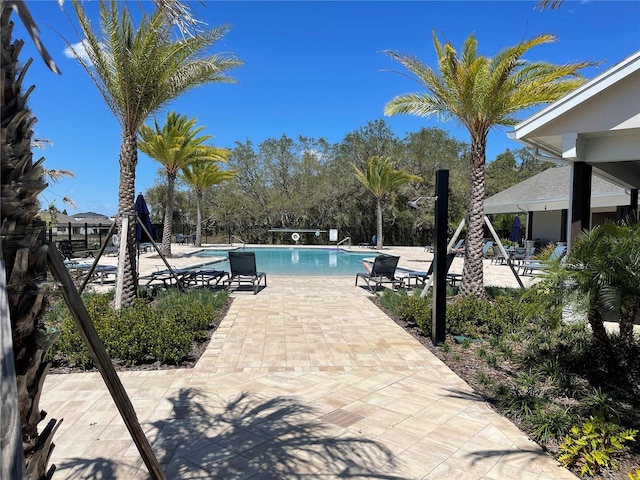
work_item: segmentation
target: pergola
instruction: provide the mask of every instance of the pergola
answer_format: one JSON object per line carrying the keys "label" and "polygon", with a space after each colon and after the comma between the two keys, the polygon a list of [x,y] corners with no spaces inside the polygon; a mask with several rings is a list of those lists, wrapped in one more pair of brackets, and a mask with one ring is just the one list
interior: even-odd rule
{"label": "pergola", "polygon": [[533,148],[539,157],[555,162],[571,165],[569,204],[567,223],[569,249],[572,242],[582,230],[590,228],[591,177],[593,172],[615,184],[629,190],[630,196],[629,212],[638,213],[638,190],[640,186],[640,50],[586,83],[581,87],[516,125],[509,137]]}

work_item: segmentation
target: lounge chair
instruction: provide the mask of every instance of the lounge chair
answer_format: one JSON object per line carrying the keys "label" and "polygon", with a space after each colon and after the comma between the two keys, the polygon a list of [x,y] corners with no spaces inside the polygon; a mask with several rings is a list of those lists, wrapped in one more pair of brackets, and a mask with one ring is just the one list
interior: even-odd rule
{"label": "lounge chair", "polygon": [[566,252],[566,246],[557,246],[555,249],[546,261],[536,260],[521,260],[519,268],[523,269],[521,274],[526,275],[528,271],[532,275],[534,270],[543,270],[548,267],[550,262],[561,260]]}
{"label": "lounge chair", "polygon": [[377,236],[375,235],[373,235],[369,243],[360,243],[359,246],[363,247],[376,248],[377,246]]}
{"label": "lounge chair", "polygon": [[397,279],[395,274],[399,258],[398,256],[387,255],[383,254],[376,257],[375,258],[371,271],[366,273],[356,273],[355,285],[358,286],[358,279],[362,278],[367,284],[368,289],[372,292],[374,292],[385,283],[391,283],[394,288],[400,287],[403,283],[401,279]]}
{"label": "lounge chair", "polygon": [[457,255],[463,256],[464,254],[464,244],[465,240],[464,239],[460,239],[454,247],[452,247],[451,252],[453,252]]}
{"label": "lounge chair", "polygon": [[[487,241],[484,245],[482,250],[483,258],[492,258],[495,254],[495,249],[491,248],[493,247],[493,242],[491,241]],[[492,253],[488,253],[490,249]]]}
{"label": "lounge chair", "polygon": [[[407,287],[411,287],[412,280],[417,288],[419,286],[424,286],[431,276],[433,272],[433,261],[427,271],[411,271],[407,273],[403,280],[404,280]],[[450,274],[449,270],[453,261],[456,256],[456,252],[450,252],[447,256],[447,265],[446,269],[447,273],[447,280],[454,285],[458,280],[458,274]]]}
{"label": "lounge chair", "polygon": [[172,272],[168,269],[159,270],[150,274],[149,276],[141,277],[140,280],[145,279],[148,281],[143,286],[152,287],[161,286],[167,289],[177,284],[176,276],[182,285],[187,285],[189,278],[194,271],[192,268],[172,268]]}
{"label": "lounge chair", "polygon": [[220,282],[229,277],[229,273],[221,270],[201,269],[203,270],[196,270],[185,276],[184,281],[189,286],[196,286],[214,288],[219,286]]}
{"label": "lounge chair", "polygon": [[492,263],[501,265],[507,263],[507,259],[511,260],[515,254],[516,249],[514,246],[510,246],[505,249],[505,251],[507,255],[507,257],[504,256],[501,251],[498,251],[496,255],[492,258]]}
{"label": "lounge chair", "polygon": [[231,274],[223,283],[228,287],[236,280],[239,288],[242,283],[250,283],[253,288],[254,294],[257,294],[261,280],[264,280],[264,287],[267,287],[267,282],[266,273],[257,271],[255,256],[255,252],[239,251],[232,251],[228,252]]}
{"label": "lounge chair", "polygon": [[[112,265],[103,265],[99,264],[95,266],[90,281],[98,280],[101,285],[107,280],[110,275],[117,276],[117,267]],[[76,271],[81,279],[88,273],[92,266],[92,264],[87,263],[67,262],[66,265],[69,271]]]}

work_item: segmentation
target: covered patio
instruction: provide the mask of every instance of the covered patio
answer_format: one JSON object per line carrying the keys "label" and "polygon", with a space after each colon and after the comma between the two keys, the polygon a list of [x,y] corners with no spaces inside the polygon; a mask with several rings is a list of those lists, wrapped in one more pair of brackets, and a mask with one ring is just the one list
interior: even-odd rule
{"label": "covered patio", "polygon": [[623,188],[629,196],[629,205],[622,214],[638,216],[638,190],[640,186],[640,50],[586,83],[578,89],[519,123],[508,136],[535,150],[538,157],[552,162],[571,166],[567,218],[567,238],[568,248],[581,231],[591,227],[592,177],[593,173]]}

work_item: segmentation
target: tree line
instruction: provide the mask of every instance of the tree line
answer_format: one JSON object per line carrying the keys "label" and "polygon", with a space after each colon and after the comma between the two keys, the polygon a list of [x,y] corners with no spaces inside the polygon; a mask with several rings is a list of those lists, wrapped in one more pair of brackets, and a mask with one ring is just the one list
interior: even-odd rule
{"label": "tree line", "polygon": [[[375,156],[390,158],[394,168],[419,176],[422,180],[402,185],[382,201],[384,238],[387,245],[426,245],[432,242],[434,219],[433,202],[422,202],[417,210],[408,203],[421,196],[434,195],[436,169],[448,169],[450,173],[449,225],[453,230],[466,213],[469,199],[469,144],[455,139],[446,131],[436,127],[424,128],[399,138],[381,118],[373,121],[347,134],[340,143],[331,144],[323,138],[291,137],[270,138],[256,145],[251,140],[237,141],[224,167],[235,173],[235,178],[207,189],[202,196],[202,221],[203,235],[209,242],[226,243],[232,234],[249,243],[291,243],[290,236],[268,231],[277,228],[306,228],[324,230],[338,227],[340,240],[350,236],[354,244],[368,242],[376,232],[376,199],[356,178],[354,167],[364,171],[368,159]],[[492,195],[552,166],[535,158],[528,148],[513,150],[507,149],[486,166],[487,196]],[[194,233],[196,228],[196,192],[178,181],[173,210],[174,231],[187,234]],[[167,181],[166,172],[160,171],[154,186],[147,190],[145,195],[154,223],[162,224],[166,213]],[[328,239],[310,234],[301,238],[306,243],[324,243]],[[511,218],[507,216],[496,220],[507,237]]]}

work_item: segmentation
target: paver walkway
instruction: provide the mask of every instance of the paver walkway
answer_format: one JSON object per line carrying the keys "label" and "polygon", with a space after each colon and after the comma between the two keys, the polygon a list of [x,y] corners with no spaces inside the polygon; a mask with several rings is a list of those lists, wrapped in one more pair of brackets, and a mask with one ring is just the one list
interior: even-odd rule
{"label": "paver walkway", "polygon": [[[454,373],[371,303],[365,290],[354,287],[352,277],[324,279],[268,277],[269,286],[257,295],[236,293],[233,304],[196,368],[141,372],[125,372],[120,375],[151,443],[170,479],[317,479],[346,478],[397,479],[575,479],[507,420],[496,413]],[[56,447],[52,460],[58,467],[53,479],[148,479],[148,473],[98,373],[48,375],[41,404],[50,416],[65,419],[55,438]]]}

